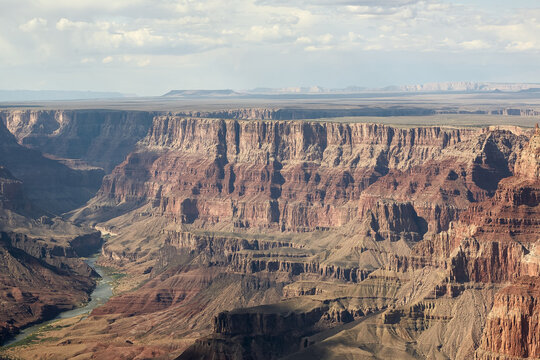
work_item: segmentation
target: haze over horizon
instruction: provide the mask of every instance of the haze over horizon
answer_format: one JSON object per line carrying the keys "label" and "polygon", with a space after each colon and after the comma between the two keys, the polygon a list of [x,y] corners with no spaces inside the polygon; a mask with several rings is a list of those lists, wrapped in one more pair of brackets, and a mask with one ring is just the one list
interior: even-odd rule
{"label": "haze over horizon", "polygon": [[537,65],[540,58],[540,6],[534,0],[500,1],[389,0],[293,1],[236,1],[225,3],[213,0],[196,1],[146,0],[91,1],[5,0],[0,17],[0,55],[1,89],[60,90],[83,90],[117,92],[142,95],[161,95],[172,89],[248,89],[260,87],[319,86],[330,88],[342,88],[353,85],[371,87],[452,81],[538,82]]}

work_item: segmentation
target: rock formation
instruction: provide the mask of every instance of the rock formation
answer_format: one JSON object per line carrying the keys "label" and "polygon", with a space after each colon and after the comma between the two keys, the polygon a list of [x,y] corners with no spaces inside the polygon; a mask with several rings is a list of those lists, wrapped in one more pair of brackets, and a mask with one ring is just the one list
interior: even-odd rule
{"label": "rock formation", "polygon": [[504,288],[496,294],[495,301],[487,320],[480,348],[477,352],[477,359],[487,359],[540,358],[540,277],[523,276],[515,283]]}
{"label": "rock formation", "polygon": [[51,247],[43,239],[32,239],[24,235],[7,232],[0,232],[0,284],[0,343],[11,335],[17,333],[19,329],[31,324],[52,318],[60,312],[80,305],[89,299],[89,294],[96,284],[92,277],[97,275],[85,264],[77,258],[73,248],[58,246]]}
{"label": "rock formation", "polygon": [[91,197],[99,187],[104,174],[102,170],[93,168],[85,169],[73,169],[59,162],[45,157],[38,150],[32,150],[18,144],[15,138],[0,121],[0,165],[8,170],[12,176],[21,181],[27,198],[43,211],[50,214],[59,214],[82,205]]}
{"label": "rock formation", "polygon": [[113,167],[120,163],[133,148],[138,140],[145,136],[151,123],[153,113],[149,112],[101,110],[17,110],[13,111],[0,111],[0,119],[15,137],[20,144],[36,149],[60,159],[71,160],[77,160],[83,167],[100,167],[108,174]]}
{"label": "rock formation", "polygon": [[[187,111],[179,115],[80,111],[4,112],[2,116],[12,133],[10,149],[29,151],[42,161],[39,152],[23,148],[21,143],[47,153],[57,170],[89,175],[87,165],[102,167],[107,172],[93,198],[79,208],[65,205],[65,219],[29,215],[39,201],[24,173],[11,162],[0,163],[0,201],[12,230],[20,217],[33,219],[26,234],[11,233],[5,247],[12,253],[19,250],[44,265],[68,269],[72,280],[88,274],[74,260],[99,245],[100,236],[84,226],[92,225],[111,235],[103,246],[101,263],[126,273],[118,294],[70,330],[53,332],[58,341],[39,345],[51,354],[92,355],[109,358],[136,351],[174,358],[243,359],[366,357],[484,359],[538,357],[538,281],[540,274],[540,179],[540,133],[514,128],[397,127],[375,124],[278,120],[298,115],[292,109],[254,109]],[[58,228],[67,229],[60,245],[38,239]],[[110,135],[126,132],[116,146]]]}

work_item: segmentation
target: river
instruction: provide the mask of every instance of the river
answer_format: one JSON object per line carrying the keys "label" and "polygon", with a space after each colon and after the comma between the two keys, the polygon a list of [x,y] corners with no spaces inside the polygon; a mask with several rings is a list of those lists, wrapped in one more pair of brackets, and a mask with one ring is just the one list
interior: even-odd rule
{"label": "river", "polygon": [[98,273],[102,277],[97,282],[96,288],[94,290],[91,294],[91,299],[85,306],[62,312],[55,317],[54,319],[31,326],[24,329],[13,338],[4,343],[3,346],[7,346],[23,340],[38,331],[41,327],[60,319],[66,319],[88,313],[95,308],[105,303],[112,295],[112,290],[113,278],[107,275],[102,267],[96,264],[98,256],[96,256],[85,259],[84,261]]}

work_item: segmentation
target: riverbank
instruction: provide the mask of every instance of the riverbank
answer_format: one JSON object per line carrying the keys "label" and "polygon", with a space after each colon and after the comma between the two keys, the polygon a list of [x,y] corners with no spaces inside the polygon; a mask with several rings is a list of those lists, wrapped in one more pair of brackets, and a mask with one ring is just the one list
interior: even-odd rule
{"label": "riverbank", "polygon": [[49,330],[55,329],[54,323],[59,320],[71,318],[90,313],[95,308],[105,303],[113,294],[113,285],[115,278],[107,269],[96,264],[99,255],[97,254],[84,260],[85,262],[99,274],[101,278],[97,282],[96,287],[91,294],[91,300],[84,306],[62,312],[53,319],[26,328],[14,337],[6,342],[0,349],[0,351],[6,349],[24,345],[37,341],[42,341],[46,339],[41,336]]}

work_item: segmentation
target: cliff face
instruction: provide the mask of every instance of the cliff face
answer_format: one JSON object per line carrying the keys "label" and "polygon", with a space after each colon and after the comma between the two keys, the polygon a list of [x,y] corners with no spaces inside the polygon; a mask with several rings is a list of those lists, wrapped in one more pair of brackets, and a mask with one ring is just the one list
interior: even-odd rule
{"label": "cliff face", "polygon": [[105,179],[98,195],[104,201],[128,202],[151,201],[157,212],[177,218],[185,223],[211,224],[230,223],[235,228],[269,228],[284,230],[300,231],[341,226],[360,216],[358,204],[362,191],[391,170],[405,170],[438,156],[445,149],[473,136],[475,131],[432,128],[399,129],[378,125],[352,124],[186,119],[174,117],[156,117],[147,137],[142,140],[137,151],[133,153]]}
{"label": "cliff face", "polygon": [[[229,359],[275,359],[302,346],[301,342],[302,336],[313,332],[314,327],[329,310],[329,306],[318,301],[294,301],[284,302],[278,304],[224,312],[217,315],[214,319],[214,331],[218,335],[199,340],[182,354],[178,359],[212,359],[216,358]],[[239,344],[250,344],[248,348]]]}
{"label": "cliff face", "polygon": [[463,244],[469,244],[470,254],[467,258],[466,265],[476,282],[488,277],[487,281],[500,280],[511,280],[521,275],[540,275],[540,263],[529,256],[529,261],[522,261],[529,254],[534,252],[540,229],[540,179],[538,175],[540,143],[540,134],[538,130],[522,151],[515,165],[515,175],[501,181],[493,198],[471,206],[467,212],[463,214],[461,221],[470,225],[471,229],[471,235],[478,240],[467,239]]}
{"label": "cliff face", "polygon": [[[29,149],[18,144],[15,138],[1,122],[0,125],[0,165],[6,168],[14,178],[22,181],[22,189],[26,196],[26,199],[30,201],[43,211],[58,214],[72,209],[83,204],[94,195],[101,182],[103,171],[98,169],[73,169],[59,162],[43,157],[39,151]],[[2,189],[8,191],[7,186]]]}
{"label": "cliff face", "polygon": [[540,132],[537,127],[536,132],[522,152],[515,166],[515,176],[505,180],[501,186],[489,212],[491,219],[481,218],[480,223],[481,234],[490,238],[498,237],[505,229],[509,233],[505,236],[519,241],[519,245],[514,243],[515,252],[522,256],[518,261],[508,251],[497,258],[509,258],[508,262],[514,262],[514,268],[509,270],[508,279],[514,279],[513,283],[497,293],[494,305],[488,317],[481,345],[475,355],[480,359],[497,359],[536,358],[540,357],[540,256],[538,247],[540,230]]}
{"label": "cliff face", "polygon": [[488,317],[481,345],[476,354],[477,359],[493,359],[540,358],[540,278],[525,276],[497,293],[494,305]]}
{"label": "cliff face", "polygon": [[[129,342],[144,348],[154,343],[160,355],[169,350],[175,356],[188,349],[181,358],[275,358],[298,352],[299,358],[331,357],[354,355],[405,358],[445,358],[468,359],[472,356],[523,356],[534,353],[535,335],[517,336],[535,328],[536,296],[535,285],[522,285],[518,277],[529,276],[533,284],[540,273],[538,234],[540,229],[537,137],[522,129],[464,129],[429,127],[402,128],[373,124],[287,121],[275,120],[310,113],[269,109],[241,109],[187,114],[222,118],[208,119],[179,116],[157,116],[151,119],[140,113],[99,111],[15,112],[3,118],[13,133],[9,146],[19,152],[23,143],[63,160],[55,166],[80,175],[91,165],[113,170],[104,178],[98,193],[86,205],[68,214],[78,222],[95,224],[112,234],[104,245],[100,262],[128,273],[126,282],[133,290],[115,296],[72,329],[50,354],[72,348],[87,354],[111,348],[109,358],[121,354]],[[56,246],[13,235],[6,248],[23,252],[44,264],[88,276],[69,259],[88,253],[101,242],[97,233],[80,232]],[[10,211],[23,206],[15,201],[25,188],[30,172],[0,170],[0,204]],[[98,325],[96,332],[97,346],[84,337]],[[494,293],[514,281],[516,286],[499,292],[492,311]],[[45,218],[34,221],[44,223],[57,220]],[[57,230],[58,226],[49,224],[47,230]]]}
{"label": "cliff face", "polygon": [[23,327],[38,322],[52,318],[58,313],[75,307],[88,300],[90,291],[95,287],[95,282],[92,277],[96,275],[87,265],[77,258],[73,247],[51,246],[41,239],[34,239],[24,235],[11,232],[0,232],[0,343]]}
{"label": "cliff face", "polygon": [[29,205],[25,202],[25,198],[23,189],[22,182],[14,177],[8,169],[4,167],[0,167],[0,209],[16,210],[23,211],[25,210],[23,209]]}
{"label": "cliff face", "polygon": [[[453,200],[460,205],[456,216],[457,222],[449,222],[446,230],[416,242],[409,255],[400,255],[386,264],[390,269],[408,273],[432,267],[447,270],[444,282],[427,283],[433,286],[430,294],[418,303],[408,300],[398,300],[410,305],[400,305],[384,314],[383,323],[400,331],[418,332],[418,348],[426,356],[436,356],[442,349],[444,354],[460,358],[470,358],[476,352],[476,358],[495,359],[537,357],[538,329],[537,304],[538,300],[537,285],[540,268],[537,246],[540,214],[539,210],[536,148],[538,133],[525,144],[511,134],[497,132],[481,134],[472,144],[473,156],[462,157],[451,154],[456,161],[444,166],[435,159],[427,173],[434,182],[414,180],[424,184],[435,184],[449,194],[452,189],[464,189],[455,185],[468,187],[467,198],[461,200],[458,192]],[[435,198],[429,188],[421,195],[416,195],[409,185],[397,180],[405,173],[410,177],[420,170],[413,167],[406,170],[392,169],[363,192],[360,202],[365,226],[362,231],[368,231],[375,239],[395,241],[403,237],[403,233],[424,235],[428,224],[417,214],[413,205],[428,199],[435,204],[445,195]],[[474,335],[472,342],[462,346],[455,343],[455,339],[463,336],[455,325],[461,321],[462,327],[466,323],[456,308],[449,313],[446,298],[457,298],[458,303],[468,292],[467,287],[474,286],[483,289],[483,284],[504,283],[510,281],[517,281],[497,294],[493,307],[489,296],[483,296],[482,303],[474,305],[483,315],[470,325]],[[229,330],[228,345],[223,340],[219,329],[208,343],[209,349],[196,345],[190,350],[202,355],[218,349],[234,352],[238,345],[231,336],[247,326],[241,325],[248,317],[229,322],[234,330]],[[393,194],[399,200],[403,194],[411,195],[412,203],[380,202],[385,190],[392,191],[392,182],[396,183]],[[324,292],[323,287],[300,287],[293,296],[321,296]],[[292,274],[310,273],[301,262],[289,269],[276,262],[276,271],[288,271]],[[350,257],[356,249],[343,242],[329,253],[328,262],[345,247]],[[373,277],[374,273],[357,278],[360,286]],[[442,337],[442,346],[430,340],[430,336]],[[261,272],[261,260],[257,259],[257,266],[251,268]],[[362,253],[368,249],[365,243],[357,246]],[[262,263],[262,269],[268,268],[272,263]],[[503,145],[510,139],[512,146]],[[258,323],[262,321],[254,320],[249,323]],[[220,324],[219,317],[215,321]]]}
{"label": "cliff face", "polygon": [[126,156],[134,147],[137,141],[145,136],[151,124],[153,113],[149,112],[100,110],[17,110],[15,111],[0,111],[0,118],[17,140],[21,144],[61,159],[74,159],[102,169],[108,174],[118,163],[124,160]]}

